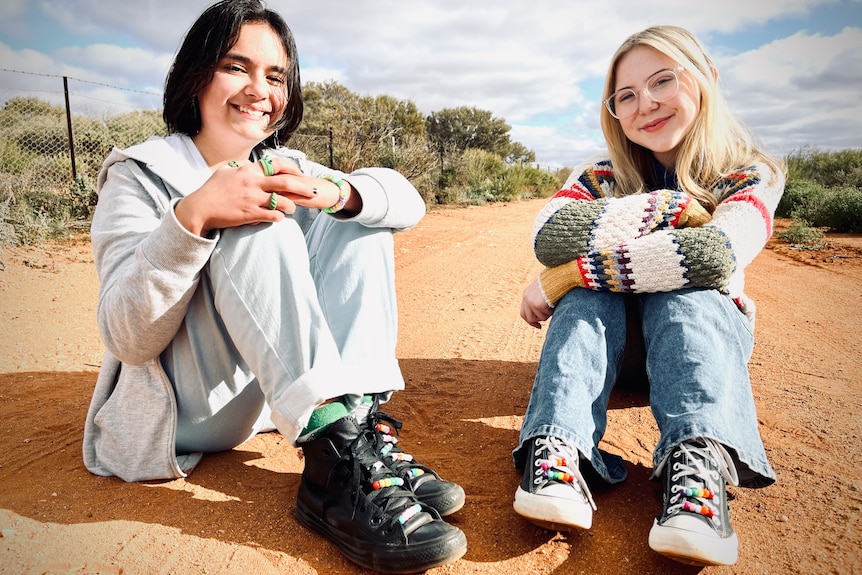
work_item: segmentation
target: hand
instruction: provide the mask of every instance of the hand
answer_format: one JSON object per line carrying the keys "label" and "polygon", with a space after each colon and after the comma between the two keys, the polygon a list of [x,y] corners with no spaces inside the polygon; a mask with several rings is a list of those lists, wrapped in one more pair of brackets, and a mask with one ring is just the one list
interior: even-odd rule
{"label": "hand", "polygon": [[710,222],[712,218],[711,214],[694,198],[691,198],[689,203],[681,213],[677,225],[678,228],[687,227],[698,227]]}
{"label": "hand", "polygon": [[540,322],[549,319],[553,313],[553,309],[547,303],[541,290],[538,280],[534,280],[524,291],[522,298],[521,309],[520,314],[522,319],[535,328],[541,329]]}
{"label": "hand", "polygon": [[[275,192],[291,200],[294,204],[309,208],[322,209],[332,207],[339,201],[341,193],[339,186],[329,179],[305,176],[294,161],[272,158],[274,173],[271,177],[277,179],[287,175],[286,188],[274,188],[269,191]],[[360,211],[362,207],[361,197],[355,193],[351,185],[345,180],[343,185],[347,185],[349,190],[347,202],[336,217],[341,217],[354,215]]]}

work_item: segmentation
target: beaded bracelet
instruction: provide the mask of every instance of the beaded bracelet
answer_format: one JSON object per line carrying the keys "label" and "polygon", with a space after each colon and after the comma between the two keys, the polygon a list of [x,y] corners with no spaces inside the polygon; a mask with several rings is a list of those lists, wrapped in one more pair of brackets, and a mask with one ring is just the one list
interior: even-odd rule
{"label": "beaded bracelet", "polygon": [[333,214],[343,209],[349,198],[351,190],[350,185],[342,179],[332,175],[327,175],[322,177],[332,182],[339,188],[339,199],[333,206],[323,209],[322,211],[329,214]]}

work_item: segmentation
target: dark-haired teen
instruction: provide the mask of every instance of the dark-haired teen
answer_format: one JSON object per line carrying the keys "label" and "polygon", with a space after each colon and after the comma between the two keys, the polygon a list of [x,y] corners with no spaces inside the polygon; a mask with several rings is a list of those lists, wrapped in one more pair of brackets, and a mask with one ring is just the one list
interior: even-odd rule
{"label": "dark-haired teen", "polygon": [[464,533],[440,519],[464,505],[464,490],[413,460],[396,445],[399,422],[379,409],[404,383],[395,354],[397,321],[392,233],[413,227],[425,214],[424,202],[411,184],[393,169],[369,168],[345,174],[308,161],[302,154],[283,147],[302,121],[303,107],[296,46],[285,20],[256,0],[226,0],[209,7],[189,29],[165,83],[164,115],[170,134],[109,154],[98,180],[99,200],[92,224],[92,241],[100,283],[98,321],[106,352],[85,425],[84,460],[93,473],[135,481],[186,476],[204,453],[232,449],[260,431],[276,429],[303,449],[305,465],[295,508],[299,522],[332,541],[352,561],[380,571],[415,572],[453,561],[467,552]]}
{"label": "dark-haired teen", "polygon": [[605,84],[600,120],[609,152],[575,169],[564,186],[536,217],[533,234],[535,255],[546,267],[522,295],[521,316],[533,327],[551,318],[514,460],[524,474],[513,503],[516,512],[541,525],[555,529],[590,528],[595,505],[582,470],[589,469],[608,483],[623,482],[627,473],[621,459],[597,448],[604,434],[609,395],[631,350],[625,342],[643,340],[644,357],[639,358],[649,380],[651,407],[661,434],[654,451],[654,478],[662,482],[665,499],[649,534],[649,545],[658,552],[692,565],[731,564],[737,560],[738,542],[730,523],[725,484],[762,488],[775,482],[759,433],[747,364],[753,349],[754,305],[743,293],[743,272],[772,233],[773,215],[782,194],[785,175],[783,165],[758,150],[731,115],[718,90],[718,72],[698,41],[686,29],[658,25],[631,36],[613,56]]}

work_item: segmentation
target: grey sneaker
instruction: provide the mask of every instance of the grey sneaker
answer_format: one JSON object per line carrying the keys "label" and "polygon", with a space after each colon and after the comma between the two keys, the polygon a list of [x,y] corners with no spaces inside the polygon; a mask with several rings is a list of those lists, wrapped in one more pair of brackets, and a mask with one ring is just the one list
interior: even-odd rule
{"label": "grey sneaker", "polygon": [[562,440],[552,436],[539,436],[531,439],[522,481],[515,494],[514,509],[518,514],[545,528],[557,531],[569,531],[574,528],[589,529],[592,524],[592,513],[596,508],[589,490],[578,467],[579,456],[576,450],[569,446]]}
{"label": "grey sneaker", "polygon": [[649,535],[649,545],[654,551],[683,563],[700,566],[715,565],[733,565],[738,559],[738,538],[731,526],[726,491],[726,480],[735,485],[738,481],[733,463],[725,448],[713,440],[699,438],[683,442],[674,449],[664,463],[660,475],[664,485],[663,506],[662,512],[655,520]]}

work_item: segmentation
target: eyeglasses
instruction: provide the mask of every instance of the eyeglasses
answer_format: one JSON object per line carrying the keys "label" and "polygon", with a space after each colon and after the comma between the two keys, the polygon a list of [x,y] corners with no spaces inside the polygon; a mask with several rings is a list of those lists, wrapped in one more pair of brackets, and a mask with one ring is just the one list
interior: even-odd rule
{"label": "eyeglasses", "polygon": [[[655,102],[665,101],[676,95],[679,87],[679,74],[686,69],[682,65],[672,69],[662,70],[650,76],[646,84],[641,90]],[[634,115],[637,111],[639,106],[638,91],[629,88],[625,88],[617,91],[603,102],[612,116],[618,119],[626,119]]]}

